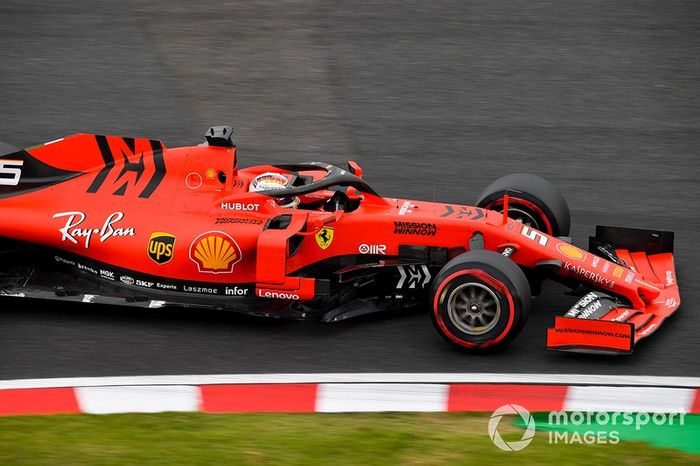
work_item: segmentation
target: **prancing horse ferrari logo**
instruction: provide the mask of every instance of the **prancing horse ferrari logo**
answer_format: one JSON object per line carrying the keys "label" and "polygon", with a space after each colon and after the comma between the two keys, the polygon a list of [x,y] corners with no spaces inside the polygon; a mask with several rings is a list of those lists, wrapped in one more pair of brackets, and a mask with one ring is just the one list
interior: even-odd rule
{"label": "prancing horse ferrari logo", "polygon": [[319,231],[315,236],[316,241],[319,247],[324,250],[328,248],[331,244],[333,240],[334,236],[334,230],[329,227],[325,227]]}

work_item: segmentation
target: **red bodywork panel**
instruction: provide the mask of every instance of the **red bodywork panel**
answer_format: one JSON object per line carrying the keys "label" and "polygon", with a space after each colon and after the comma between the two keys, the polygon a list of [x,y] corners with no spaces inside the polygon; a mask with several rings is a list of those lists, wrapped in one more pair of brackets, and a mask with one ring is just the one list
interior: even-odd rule
{"label": "red bodywork panel", "polygon": [[[362,201],[353,212],[327,212],[321,209],[283,208],[271,196],[249,191],[250,181],[259,174],[273,172],[319,180],[326,174],[322,169],[293,173],[269,165],[237,169],[236,148],[201,146],[166,149],[160,141],[80,134],[24,151],[21,182],[14,190],[0,189],[0,236],[47,246],[125,270],[153,276],[199,283],[254,285],[258,297],[300,300],[311,300],[316,293],[315,278],[298,276],[300,270],[333,257],[364,254],[398,256],[401,245],[444,247],[456,252],[468,251],[470,239],[477,231],[483,235],[485,249],[501,252],[507,245],[516,248],[510,258],[523,267],[534,268],[544,261],[562,261],[557,273],[628,299],[639,318],[630,319],[636,327],[651,331],[680,304],[671,255],[632,255],[627,262],[635,266],[630,270],[505,217],[498,212],[470,206],[387,198],[364,192],[347,191]],[[302,205],[328,199],[334,192],[322,190],[302,196]],[[264,229],[270,220],[282,215],[291,216],[285,229]],[[551,347],[581,344],[581,338],[560,341],[553,338]],[[304,237],[292,255],[290,249],[291,237]],[[25,177],[24,171],[41,174],[34,179]],[[12,168],[12,154],[0,159],[11,162],[3,166]],[[353,161],[352,170],[360,176],[362,171]]]}

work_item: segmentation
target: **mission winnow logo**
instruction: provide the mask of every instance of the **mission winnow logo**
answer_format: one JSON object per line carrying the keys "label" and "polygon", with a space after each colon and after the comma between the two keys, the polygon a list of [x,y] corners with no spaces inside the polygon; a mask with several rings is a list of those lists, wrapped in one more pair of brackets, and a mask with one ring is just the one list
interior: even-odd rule
{"label": "mission winnow logo", "polygon": [[436,224],[431,223],[411,222],[394,222],[394,234],[407,235],[434,236],[437,232],[437,228]]}

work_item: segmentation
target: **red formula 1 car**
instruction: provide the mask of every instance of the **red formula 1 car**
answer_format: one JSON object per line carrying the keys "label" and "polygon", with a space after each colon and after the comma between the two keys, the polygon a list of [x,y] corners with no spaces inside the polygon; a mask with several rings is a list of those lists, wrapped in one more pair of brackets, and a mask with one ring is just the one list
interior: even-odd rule
{"label": "red formula 1 car", "polygon": [[490,184],[473,206],[384,198],[363,180],[361,167],[351,161],[345,169],[319,162],[239,168],[230,127],[213,127],[206,132],[206,144],[167,150],[160,141],[112,136],[81,134],[0,156],[0,295],[148,307],[179,306],[217,308],[268,316],[335,321],[376,311],[419,305],[428,307],[438,332],[453,345],[476,351],[502,347],[514,338],[526,322],[532,297],[548,277],[570,286],[581,299],[547,331],[549,349],[617,353],[631,352],[635,343],[653,332],[680,304],[672,253],[673,233],[598,226],[587,251],[571,245],[569,208],[561,194],[550,183],[534,175],[512,174]]}

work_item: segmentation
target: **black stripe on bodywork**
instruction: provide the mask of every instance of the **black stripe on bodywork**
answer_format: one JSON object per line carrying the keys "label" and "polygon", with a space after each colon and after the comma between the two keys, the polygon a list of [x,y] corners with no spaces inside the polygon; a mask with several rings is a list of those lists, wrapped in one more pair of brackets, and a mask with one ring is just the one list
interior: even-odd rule
{"label": "black stripe on bodywork", "polygon": [[26,151],[26,149],[2,156],[1,155],[0,159],[20,160],[23,161],[19,183],[15,186],[0,185],[0,199],[21,195],[55,185],[84,174],[81,172],[75,172],[60,169],[47,164],[34,157]]}
{"label": "black stripe on bodywork", "polygon": [[[167,172],[163,154],[164,148],[162,142],[154,140],[149,140],[154,168],[154,172],[147,184],[138,197],[141,198],[149,198],[156,190],[164,178]],[[109,174],[115,166],[115,155],[112,151],[107,140],[106,136],[96,135],[95,137],[102,157],[104,162],[104,166],[98,173],[88,189],[87,193],[96,193],[101,189]],[[123,162],[123,166],[114,183],[117,184],[128,172],[132,172],[136,173],[135,182],[137,185],[146,169],[145,157],[143,153],[138,162],[131,162],[126,154],[122,153]],[[129,190],[130,183],[128,181],[119,185],[112,195],[124,196]],[[123,140],[133,155],[135,155],[136,143],[135,139],[124,137]]]}
{"label": "black stripe on bodywork", "polygon": [[146,198],[150,197],[160,184],[166,175],[166,167],[163,155],[164,146],[160,141],[151,140],[150,142],[153,153],[152,157],[155,167],[155,172],[153,176],[146,187],[139,196],[141,198]]}
{"label": "black stripe on bodywork", "polygon": [[95,137],[102,157],[104,162],[104,166],[96,176],[87,191],[89,193],[96,193],[105,181],[115,162],[105,136],[97,135]]}

